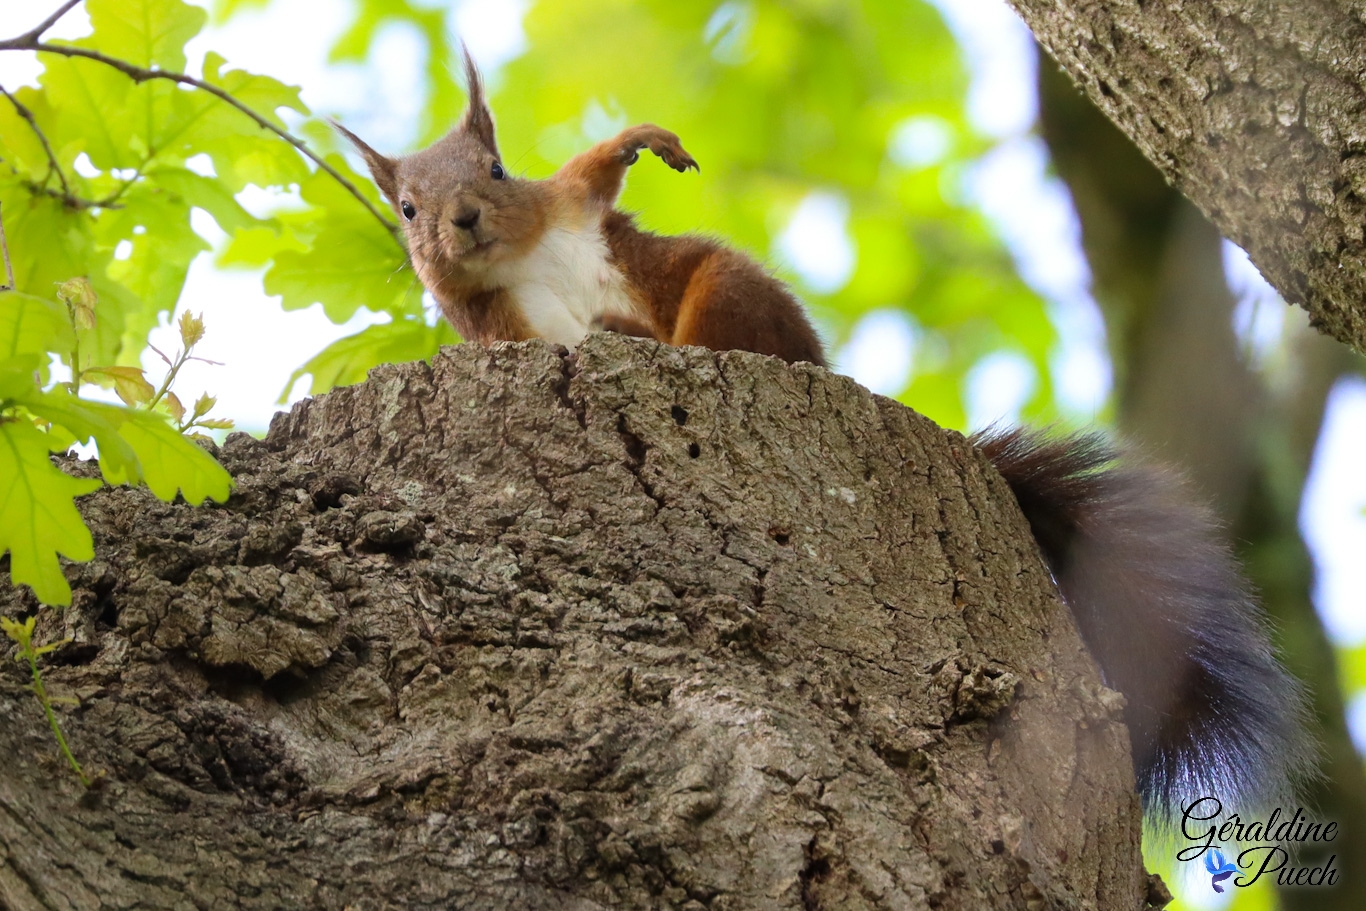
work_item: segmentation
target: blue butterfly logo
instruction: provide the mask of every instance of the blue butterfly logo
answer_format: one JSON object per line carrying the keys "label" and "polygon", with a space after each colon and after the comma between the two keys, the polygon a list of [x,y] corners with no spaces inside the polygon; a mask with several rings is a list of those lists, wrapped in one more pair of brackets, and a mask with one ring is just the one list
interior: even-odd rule
{"label": "blue butterfly logo", "polygon": [[1205,861],[1206,870],[1212,875],[1212,887],[1216,893],[1224,892],[1222,882],[1238,871],[1237,866],[1227,860],[1219,849],[1212,849],[1206,854]]}

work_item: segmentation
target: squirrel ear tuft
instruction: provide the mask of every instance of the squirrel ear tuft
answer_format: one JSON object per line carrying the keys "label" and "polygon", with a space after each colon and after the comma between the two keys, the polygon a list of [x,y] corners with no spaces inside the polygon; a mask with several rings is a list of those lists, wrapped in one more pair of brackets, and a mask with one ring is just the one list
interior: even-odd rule
{"label": "squirrel ear tuft", "polygon": [[486,100],[483,80],[467,48],[462,41],[461,48],[468,90],[468,106],[461,120],[458,128],[475,136],[496,158],[499,154],[495,136],[494,121]]}
{"label": "squirrel ear tuft", "polygon": [[396,161],[379,153],[353,133],[336,121],[331,121],[332,126],[346,138],[362,155],[373,178],[383,194],[395,205],[399,203],[397,196]]}

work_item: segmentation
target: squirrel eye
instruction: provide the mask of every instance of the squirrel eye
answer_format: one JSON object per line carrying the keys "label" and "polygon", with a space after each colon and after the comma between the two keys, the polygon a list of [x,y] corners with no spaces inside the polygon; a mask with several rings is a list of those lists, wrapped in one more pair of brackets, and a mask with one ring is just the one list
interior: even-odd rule
{"label": "squirrel eye", "polygon": [[492,165],[491,170],[491,177],[496,180],[505,180],[506,174],[501,164],[495,161]]}
{"label": "squirrel eye", "polygon": [[400,202],[400,206],[402,213],[406,219],[411,221],[415,216],[416,212],[415,208],[407,199]]}

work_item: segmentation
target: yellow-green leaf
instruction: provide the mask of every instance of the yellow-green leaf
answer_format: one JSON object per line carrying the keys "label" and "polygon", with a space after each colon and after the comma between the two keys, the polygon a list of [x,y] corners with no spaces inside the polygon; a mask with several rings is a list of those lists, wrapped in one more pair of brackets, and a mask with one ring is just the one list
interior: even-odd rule
{"label": "yellow-green leaf", "polygon": [[[32,649],[32,653],[34,657],[40,657],[55,651],[60,648],[70,643],[73,639],[69,638],[60,639]],[[57,700],[49,700],[54,702]]]}
{"label": "yellow-green leaf", "polygon": [[93,329],[96,325],[96,313],[95,308],[99,298],[89,280],[79,275],[64,282],[58,287],[57,298],[70,308],[73,323],[76,329]]}
{"label": "yellow-green leaf", "polygon": [[195,316],[187,310],[182,313],[178,323],[179,332],[186,351],[194,346],[204,336],[204,324],[201,316]]}
{"label": "yellow-green leaf", "polygon": [[216,397],[212,396],[207,393],[203,393],[195,403],[192,419],[197,419],[209,412],[216,403]]}
{"label": "yellow-green leaf", "polygon": [[115,366],[107,367],[86,368],[85,373],[108,376],[114,383],[116,393],[125,404],[132,406],[149,403],[156,393],[155,387],[146,378],[142,369],[132,367]]}
{"label": "yellow-green leaf", "polygon": [[108,483],[145,483],[159,498],[170,501],[179,492],[193,505],[207,499],[226,500],[231,488],[231,477],[209,454],[176,431],[161,414],[103,403],[81,400],[56,390],[48,392],[34,392],[14,399],[35,414],[59,425],[83,441],[93,438],[99,448],[101,472]]}
{"label": "yellow-green leaf", "polygon": [[179,423],[183,422],[186,410],[183,404],[174,392],[168,392],[164,400],[168,411],[172,418]]}
{"label": "yellow-green leaf", "polygon": [[140,66],[179,71],[185,69],[184,45],[199,32],[207,20],[207,13],[202,9],[177,0],[87,0],[85,7],[89,15],[94,32],[84,43]]}
{"label": "yellow-green leaf", "polygon": [[373,325],[356,334],[339,339],[326,347],[293,373],[279,400],[283,402],[297,380],[307,373],[311,376],[310,394],[319,394],[332,388],[361,382],[372,368],[380,364],[431,358],[442,344],[450,344],[456,341],[454,331],[444,321],[433,327],[417,320],[400,319],[390,323]]}
{"label": "yellow-green leaf", "polygon": [[36,621],[36,616],[30,616],[23,622],[14,621],[7,617],[0,616],[0,628],[6,635],[10,639],[16,643],[26,652],[30,646],[32,635]]}
{"label": "yellow-green leaf", "polygon": [[0,552],[8,550],[11,556],[11,575],[15,583],[29,585],[39,600],[47,604],[70,605],[72,592],[61,570],[58,554],[81,562],[94,556],[92,537],[73,500],[102,486],[98,480],[73,478],[59,471],[49,460],[48,436],[24,421],[0,422]]}
{"label": "yellow-green leaf", "polygon": [[26,393],[11,397],[37,416],[66,432],[49,436],[68,444],[72,438],[83,443],[94,440],[100,451],[100,466],[103,477],[110,484],[136,484],[142,480],[141,467],[137,455],[117,432],[129,410],[122,407],[79,399],[59,389],[44,392],[34,388]]}
{"label": "yellow-green leaf", "polygon": [[138,454],[145,481],[154,494],[161,499],[169,501],[179,492],[192,506],[202,503],[206,498],[221,502],[227,499],[231,489],[231,477],[207,452],[175,430],[160,415],[144,411],[130,411],[120,430],[120,435]]}
{"label": "yellow-green leaf", "polygon": [[57,306],[50,301],[31,295],[12,292],[0,292],[0,358],[11,359],[23,354],[40,354],[51,350],[63,333],[65,321]]}

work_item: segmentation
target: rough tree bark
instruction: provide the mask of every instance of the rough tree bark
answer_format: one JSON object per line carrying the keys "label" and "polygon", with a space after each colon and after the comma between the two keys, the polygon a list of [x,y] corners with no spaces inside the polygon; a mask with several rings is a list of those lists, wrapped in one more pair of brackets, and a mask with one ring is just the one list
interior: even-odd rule
{"label": "rough tree bark", "polygon": [[[1162,891],[1141,869],[1138,808],[1116,696],[1101,686],[1006,485],[961,437],[822,369],[599,335],[573,356],[541,343],[443,349],[433,363],[380,367],[367,383],[299,404],[261,441],[234,434],[220,452],[238,482],[230,503],[202,509],[157,503],[145,490],[105,489],[82,501],[98,543],[94,562],[68,568],[77,599],[66,613],[44,612],[43,638],[73,637],[46,668],[48,685],[81,701],[62,714],[75,750],[106,779],[86,796],[63,768],[17,666],[0,671],[0,905],[9,908],[317,907],[542,908],[1137,908]],[[5,583],[0,611],[12,615],[34,607]]]}
{"label": "rough tree bark", "polygon": [[1347,0],[1010,0],[1042,45],[1171,182],[1203,211],[1222,233],[1240,245],[1287,301],[1306,307],[1314,325],[1360,351],[1366,351],[1366,127],[1366,6]]}

